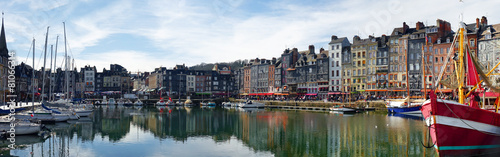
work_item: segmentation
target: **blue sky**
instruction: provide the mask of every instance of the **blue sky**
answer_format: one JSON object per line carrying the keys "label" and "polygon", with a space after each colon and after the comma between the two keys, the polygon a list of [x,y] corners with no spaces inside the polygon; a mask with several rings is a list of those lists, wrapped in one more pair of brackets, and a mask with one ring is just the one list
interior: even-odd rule
{"label": "blue sky", "polygon": [[264,0],[147,0],[143,1],[125,0],[104,1],[100,0],[12,0],[0,2],[1,9],[5,12],[5,28],[9,51],[17,51],[17,62],[26,61],[31,64],[31,56],[27,58],[32,39],[36,38],[36,69],[40,68],[42,64],[39,60],[44,47],[46,27],[50,26],[48,43],[55,46],[56,36],[59,34],[58,63],[60,67],[64,51],[63,28],[62,22],[66,21],[68,52],[75,60],[75,66],[95,65],[100,72],[103,68],[109,68],[109,64],[121,64],[130,71],[151,71],[160,66],[170,68],[178,64],[195,65],[201,63],[227,62],[241,59],[266,58],[279,57],[285,48],[297,48],[302,51],[312,44],[318,49],[322,47],[326,48],[331,35],[344,36],[352,40],[353,35],[359,35],[363,38],[372,35],[390,34],[394,27],[401,27],[404,21],[413,27],[418,20],[433,26],[437,18],[449,21],[454,29],[458,26],[459,16],[463,12],[464,23],[473,23],[477,17],[487,16],[489,24],[500,23],[499,1],[489,0],[478,2],[470,0],[461,3],[457,0],[445,1],[426,0],[414,1],[392,0],[385,1],[369,0],[347,1],[336,1]]}

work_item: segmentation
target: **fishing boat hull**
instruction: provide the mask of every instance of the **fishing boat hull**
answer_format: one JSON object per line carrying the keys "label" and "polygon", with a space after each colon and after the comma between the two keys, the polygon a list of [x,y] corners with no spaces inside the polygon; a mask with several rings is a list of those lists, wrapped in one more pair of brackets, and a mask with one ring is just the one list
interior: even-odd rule
{"label": "fishing boat hull", "polygon": [[457,103],[452,101],[437,99],[434,97],[430,101],[426,101],[421,108],[422,114],[425,119],[426,124],[429,128],[430,135],[433,143],[440,156],[496,156],[500,155],[500,114],[486,110],[472,107]]}

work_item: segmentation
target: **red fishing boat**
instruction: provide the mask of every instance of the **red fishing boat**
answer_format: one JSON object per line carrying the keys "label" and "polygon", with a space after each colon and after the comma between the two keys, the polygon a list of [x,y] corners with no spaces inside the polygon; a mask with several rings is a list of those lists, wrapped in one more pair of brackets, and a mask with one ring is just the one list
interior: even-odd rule
{"label": "red fishing boat", "polygon": [[[500,156],[500,114],[498,111],[499,102],[497,97],[493,109],[485,107],[479,104],[479,98],[476,89],[481,88],[480,84],[484,81],[491,91],[498,91],[498,87],[493,87],[489,82],[487,77],[498,67],[499,63],[485,75],[479,67],[475,55],[466,50],[468,40],[464,38],[464,25],[462,25],[457,35],[459,47],[459,52],[455,59],[457,81],[458,85],[458,102],[449,100],[443,100],[438,98],[435,92],[430,92],[430,99],[424,102],[421,109],[425,122],[429,129],[430,140],[426,142],[428,147],[434,147],[440,156]],[[444,66],[435,84],[436,88],[443,74]],[[448,56],[453,56],[451,52]],[[479,78],[487,78],[482,80]]]}

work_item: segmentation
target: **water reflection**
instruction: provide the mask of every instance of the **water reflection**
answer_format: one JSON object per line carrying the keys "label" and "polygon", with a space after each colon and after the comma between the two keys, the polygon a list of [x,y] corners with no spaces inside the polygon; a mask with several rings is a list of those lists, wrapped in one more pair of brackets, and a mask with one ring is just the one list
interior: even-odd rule
{"label": "water reflection", "polygon": [[94,111],[93,117],[85,121],[77,121],[73,123],[64,123],[47,126],[53,130],[52,137],[47,139],[31,138],[36,140],[24,147],[2,153],[9,153],[13,155],[26,156],[32,155],[39,156],[184,156],[309,156],[425,156],[434,155],[434,150],[422,147],[420,142],[426,132],[425,128],[421,121],[405,117],[388,116],[383,114],[368,113],[349,115],[339,113],[271,110],[243,110],[232,108],[219,108],[149,107],[136,108],[126,107],[102,106]]}

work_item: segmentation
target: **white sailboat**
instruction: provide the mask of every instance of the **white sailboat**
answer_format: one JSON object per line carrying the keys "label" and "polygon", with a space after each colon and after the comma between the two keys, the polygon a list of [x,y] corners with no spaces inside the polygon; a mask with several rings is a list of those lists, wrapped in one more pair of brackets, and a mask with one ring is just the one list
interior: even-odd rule
{"label": "white sailboat", "polygon": [[263,108],[265,107],[264,103],[255,102],[248,100],[250,101],[244,102],[246,103],[241,103],[239,107],[244,108]]}
{"label": "white sailboat", "polygon": [[41,124],[34,123],[27,121],[23,121],[15,120],[13,121],[6,116],[2,116],[4,117],[0,118],[0,131],[5,132],[12,129],[11,125],[14,125],[15,132],[14,130],[15,135],[23,135],[36,134],[41,131]]}

